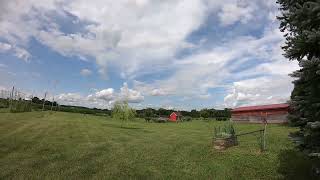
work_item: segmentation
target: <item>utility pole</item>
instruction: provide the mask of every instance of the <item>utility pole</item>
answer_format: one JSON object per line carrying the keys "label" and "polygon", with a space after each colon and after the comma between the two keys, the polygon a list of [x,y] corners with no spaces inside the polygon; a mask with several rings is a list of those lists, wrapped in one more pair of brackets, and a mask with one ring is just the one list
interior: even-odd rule
{"label": "utility pole", "polygon": [[44,111],[45,103],[45,101],[47,93],[46,91],[44,97],[43,102],[42,111]]}
{"label": "utility pole", "polygon": [[14,85],[10,94],[10,106],[9,104],[10,108],[9,107],[10,111],[12,111],[13,99],[14,89]]}
{"label": "utility pole", "polygon": [[54,97],[53,95],[51,106],[51,112],[53,110],[54,98]]}

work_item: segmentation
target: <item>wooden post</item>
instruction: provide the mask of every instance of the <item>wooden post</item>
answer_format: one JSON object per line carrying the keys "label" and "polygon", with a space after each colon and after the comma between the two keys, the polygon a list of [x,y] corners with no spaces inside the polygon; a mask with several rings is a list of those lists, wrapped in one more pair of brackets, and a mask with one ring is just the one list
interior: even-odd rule
{"label": "wooden post", "polygon": [[266,137],[267,123],[267,111],[266,114],[264,125],[263,138],[263,149],[266,150]]}

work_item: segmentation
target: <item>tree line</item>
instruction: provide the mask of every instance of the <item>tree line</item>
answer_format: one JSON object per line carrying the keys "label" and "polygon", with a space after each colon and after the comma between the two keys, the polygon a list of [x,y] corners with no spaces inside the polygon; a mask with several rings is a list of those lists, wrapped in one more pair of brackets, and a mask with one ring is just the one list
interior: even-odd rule
{"label": "tree line", "polygon": [[[194,118],[225,118],[227,119],[231,117],[231,109],[226,108],[222,110],[218,110],[213,108],[210,109],[207,108],[199,110],[194,109],[190,111],[184,111],[186,110],[181,111],[177,111],[179,112],[183,115],[181,116],[186,116]],[[175,110],[173,110],[162,108],[157,109],[151,108],[144,108],[146,109],[136,110],[137,116],[142,118],[149,117],[169,117],[172,112],[175,112]]]}
{"label": "tree line", "polygon": [[[113,110],[107,109],[91,108],[79,106],[63,105],[58,104],[56,101],[52,101],[41,99],[37,97],[34,97],[30,100],[20,100],[25,102],[30,102],[31,110],[49,110],[67,112],[81,113],[85,114],[106,115],[111,116]],[[190,111],[179,111],[182,115],[182,116],[194,118],[223,118],[227,119],[231,117],[231,109],[226,108],[222,110],[218,110],[213,108],[209,109],[208,107],[204,109],[198,110],[194,109]],[[143,109],[135,110],[135,116],[140,118],[157,117],[169,117],[172,112],[176,112],[174,110],[162,108],[157,109],[151,108],[145,108]],[[9,104],[9,100],[2,99],[0,108],[6,108]]]}

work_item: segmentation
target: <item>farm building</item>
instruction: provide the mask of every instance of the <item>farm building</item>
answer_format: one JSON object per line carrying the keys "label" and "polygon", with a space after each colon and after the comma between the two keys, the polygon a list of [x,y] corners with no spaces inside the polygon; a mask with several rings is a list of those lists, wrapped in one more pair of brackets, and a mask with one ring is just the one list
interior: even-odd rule
{"label": "farm building", "polygon": [[179,120],[180,120],[182,116],[180,112],[173,112],[170,114],[169,121],[171,121],[175,122]]}
{"label": "farm building", "polygon": [[261,123],[265,120],[269,123],[287,123],[287,117],[289,109],[289,105],[287,104],[270,104],[272,105],[251,106],[235,108],[230,112],[232,113],[231,120],[235,122],[242,122],[257,123]]}

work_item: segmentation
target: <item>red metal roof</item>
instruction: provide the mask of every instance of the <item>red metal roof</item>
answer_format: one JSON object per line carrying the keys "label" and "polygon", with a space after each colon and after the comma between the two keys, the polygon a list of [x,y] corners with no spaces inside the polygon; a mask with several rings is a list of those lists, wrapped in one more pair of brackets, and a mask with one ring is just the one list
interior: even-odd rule
{"label": "red metal roof", "polygon": [[253,106],[239,107],[232,110],[232,112],[249,111],[267,110],[278,109],[284,109],[289,107],[289,105],[287,104],[271,104],[269,105],[265,105]]}

